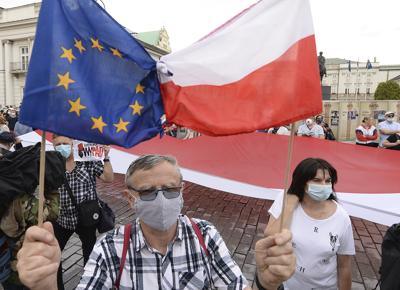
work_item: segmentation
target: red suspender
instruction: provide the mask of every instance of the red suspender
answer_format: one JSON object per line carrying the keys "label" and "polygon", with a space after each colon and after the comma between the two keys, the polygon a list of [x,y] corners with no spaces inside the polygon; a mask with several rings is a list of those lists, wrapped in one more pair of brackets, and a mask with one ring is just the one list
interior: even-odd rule
{"label": "red suspender", "polygon": [[208,250],[207,249],[205,244],[204,239],[197,224],[190,218],[191,223],[196,235],[197,236],[201,246],[208,257],[210,255]]}
{"label": "red suspender", "polygon": [[120,283],[121,278],[125,263],[130,240],[131,232],[131,224],[127,224],[124,228],[124,240],[122,254],[121,258],[120,267],[119,271],[118,276],[115,283],[114,289],[119,289]]}

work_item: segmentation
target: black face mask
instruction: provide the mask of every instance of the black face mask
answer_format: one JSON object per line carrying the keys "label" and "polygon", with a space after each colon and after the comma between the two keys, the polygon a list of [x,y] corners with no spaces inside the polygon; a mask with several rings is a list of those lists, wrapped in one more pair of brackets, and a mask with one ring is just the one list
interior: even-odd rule
{"label": "black face mask", "polygon": [[316,119],[316,123],[319,124],[323,123],[322,122],[322,119]]}

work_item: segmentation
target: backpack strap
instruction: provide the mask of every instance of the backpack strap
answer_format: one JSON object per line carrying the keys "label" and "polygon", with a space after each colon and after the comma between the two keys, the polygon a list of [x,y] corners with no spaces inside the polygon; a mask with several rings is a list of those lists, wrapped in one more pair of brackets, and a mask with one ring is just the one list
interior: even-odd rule
{"label": "backpack strap", "polygon": [[129,247],[129,243],[131,234],[131,224],[127,224],[124,228],[124,238],[122,254],[121,258],[120,267],[116,281],[113,289],[117,289],[118,290],[120,286],[120,282],[126,259],[128,247]]}
{"label": "backpack strap", "polygon": [[193,228],[201,246],[203,249],[207,257],[211,256],[210,255],[208,249],[206,247],[203,236],[197,224],[190,218],[189,218]]}

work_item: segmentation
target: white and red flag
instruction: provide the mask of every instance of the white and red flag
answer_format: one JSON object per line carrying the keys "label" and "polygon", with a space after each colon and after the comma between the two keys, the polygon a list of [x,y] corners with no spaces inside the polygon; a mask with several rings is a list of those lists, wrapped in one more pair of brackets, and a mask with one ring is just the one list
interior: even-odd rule
{"label": "white and red flag", "polygon": [[245,10],[222,26],[188,48],[165,56],[161,60],[173,76],[161,75],[161,87],[167,120],[173,123],[210,135],[227,135],[251,131],[289,123],[320,113],[322,109],[321,92],[313,26],[310,8],[308,0],[262,0]]}

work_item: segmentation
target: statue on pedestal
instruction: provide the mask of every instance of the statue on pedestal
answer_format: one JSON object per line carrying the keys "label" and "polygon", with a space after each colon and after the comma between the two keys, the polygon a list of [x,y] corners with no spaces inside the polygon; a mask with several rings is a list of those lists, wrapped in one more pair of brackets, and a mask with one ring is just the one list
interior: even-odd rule
{"label": "statue on pedestal", "polygon": [[325,57],[323,56],[323,52],[320,52],[318,58],[319,67],[320,77],[321,83],[324,76],[326,77],[327,76],[325,64]]}

